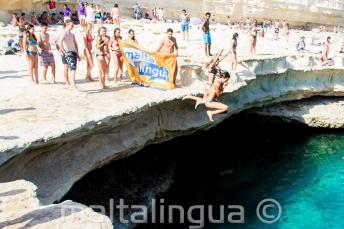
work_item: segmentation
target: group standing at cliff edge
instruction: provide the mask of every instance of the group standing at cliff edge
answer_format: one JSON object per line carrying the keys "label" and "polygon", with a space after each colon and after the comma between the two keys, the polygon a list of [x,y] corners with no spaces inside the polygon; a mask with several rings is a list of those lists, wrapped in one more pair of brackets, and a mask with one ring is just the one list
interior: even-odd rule
{"label": "group standing at cliff edge", "polygon": [[[120,27],[121,18],[118,4],[114,4],[114,6],[111,10],[110,15],[102,11],[100,6],[81,1],[77,9],[77,21],[73,17],[72,10],[64,3],[63,16],[63,30],[55,40],[56,49],[59,51],[64,70],[64,77],[65,83],[73,89],[79,95],[79,91],[75,79],[78,63],[81,59],[80,56],[79,47],[73,32],[74,25],[78,23],[83,27],[84,33],[83,39],[85,47],[83,53],[87,63],[87,72],[85,78],[88,81],[95,81],[91,73],[94,65],[94,60],[92,52],[95,45],[96,51],[96,60],[98,64],[98,80],[101,88],[106,89],[110,80],[110,65],[114,63],[114,68],[113,77],[115,82],[123,80],[123,64],[122,53],[120,49],[120,44],[123,40]],[[223,49],[213,57],[212,52],[212,40],[210,28],[211,13],[207,12],[201,26],[203,32],[204,52],[207,57],[212,57],[210,62],[206,66],[208,74],[208,81],[205,88],[203,98],[188,96],[183,99],[191,99],[196,101],[196,109],[201,103],[210,110],[206,112],[210,120],[213,121],[213,115],[228,112],[228,106],[217,101],[226,86],[231,75],[235,74],[237,65],[237,57],[238,33],[234,33],[231,39],[228,53],[223,53]],[[50,66],[54,83],[56,73],[55,58],[50,44],[51,39],[48,30],[49,25],[53,21],[47,15],[53,15],[56,11],[47,13],[45,11],[39,21],[34,18],[27,20],[24,13],[19,18],[14,13],[12,24],[18,27],[18,37],[20,45],[25,52],[28,64],[30,77],[34,84],[39,84],[39,76],[38,65],[40,64],[43,70],[43,79],[47,80],[47,71]],[[247,30],[249,35],[250,49],[251,54],[255,55],[258,35],[264,37],[268,23],[264,21],[262,27],[259,28],[257,19],[251,22],[248,18],[245,23],[241,20],[237,25],[233,25],[228,16],[228,27],[236,26]],[[165,37],[164,37],[155,51],[163,53],[174,54],[177,58],[179,53],[177,41],[173,34],[173,30],[169,28]],[[184,9],[182,11],[179,19],[184,40],[189,40],[190,17]],[[228,56],[230,57],[230,62],[231,74],[219,67],[220,62]],[[128,33],[126,41],[133,44],[138,45],[134,30],[130,29]],[[107,28],[103,25],[106,21],[116,26],[111,37],[107,33]],[[328,60],[328,51],[331,41],[328,37],[326,48],[321,57],[324,62]],[[274,38],[279,40],[280,26],[279,20],[274,25]],[[138,3],[134,8],[134,12],[137,19],[142,16],[142,11]],[[283,26],[285,33],[286,40],[288,40],[290,29],[289,24],[284,21]],[[35,25],[40,23],[41,31],[39,35],[35,35]],[[98,30],[96,38],[93,34],[93,30],[96,25]],[[174,85],[178,70],[179,69],[175,69],[175,73],[173,81]],[[299,50],[305,50],[304,46]],[[153,19],[155,18],[153,9]],[[48,4],[53,3],[50,0]]]}

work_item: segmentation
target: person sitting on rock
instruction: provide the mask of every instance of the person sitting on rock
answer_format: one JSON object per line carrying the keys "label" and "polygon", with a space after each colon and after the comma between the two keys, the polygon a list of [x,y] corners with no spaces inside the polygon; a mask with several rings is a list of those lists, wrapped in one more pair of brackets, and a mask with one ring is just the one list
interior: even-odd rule
{"label": "person sitting on rock", "polygon": [[305,42],[305,38],[306,37],[302,36],[296,46],[297,51],[300,52],[305,52],[306,43]]}
{"label": "person sitting on rock", "polygon": [[230,74],[229,73],[225,71],[226,72],[222,72],[219,78],[216,78],[210,90],[209,91],[205,91],[203,98],[192,96],[185,96],[182,100],[189,99],[194,100],[196,101],[195,110],[200,104],[204,104],[206,108],[212,109],[214,110],[208,110],[207,113],[208,116],[210,121],[213,122],[213,117],[214,115],[228,112],[228,106],[220,102],[217,102],[218,99],[223,93],[224,88],[228,85],[228,82],[230,78]]}

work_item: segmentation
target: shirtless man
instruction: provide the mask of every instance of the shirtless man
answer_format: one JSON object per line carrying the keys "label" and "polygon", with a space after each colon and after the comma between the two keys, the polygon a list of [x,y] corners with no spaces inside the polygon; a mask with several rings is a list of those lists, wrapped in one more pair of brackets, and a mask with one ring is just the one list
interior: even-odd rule
{"label": "shirtless man", "polygon": [[330,65],[328,66],[332,65],[332,59],[329,58],[329,54],[331,42],[331,37],[327,37],[327,39],[324,45],[324,47],[322,53],[321,62],[322,60],[322,65]]}
{"label": "shirtless man", "polygon": [[202,26],[202,30],[204,34],[203,33],[204,42],[205,46],[204,47],[206,56],[212,56],[211,53],[211,37],[209,24],[211,15],[209,12],[208,13],[207,11],[205,20]]}
{"label": "shirtless man", "polygon": [[[166,54],[175,54],[176,57],[178,57],[178,48],[177,41],[175,37],[173,37],[173,31],[170,27],[167,31],[167,37],[166,37],[161,41],[160,45],[156,51],[156,52],[160,52]],[[174,73],[173,84],[176,85],[176,79],[178,71],[178,65],[177,65]]]}
{"label": "shirtless man", "polygon": [[205,104],[205,107],[214,110],[208,110],[207,113],[208,116],[210,121],[213,122],[213,117],[214,115],[228,112],[228,106],[222,103],[216,101],[218,100],[218,99],[223,93],[224,88],[228,85],[228,81],[230,77],[229,73],[227,72],[223,72],[220,76],[219,78],[215,79],[215,80],[210,90],[205,92],[203,98],[201,98],[193,96],[187,96],[183,98],[183,100],[187,99],[191,99],[196,101],[196,105],[195,108],[197,108],[197,106],[201,104]]}
{"label": "shirtless man", "polygon": [[77,61],[80,61],[80,59],[78,51],[78,46],[75,37],[75,35],[71,32],[74,26],[73,22],[69,19],[67,19],[65,24],[65,28],[63,33],[59,39],[59,47],[62,52],[65,56],[65,59],[69,69],[70,75],[67,76],[69,81],[72,88],[75,92],[78,92],[78,90],[75,83],[75,78],[77,67]]}
{"label": "shirtless man", "polygon": [[111,15],[113,20],[113,22],[117,29],[118,28],[120,27],[120,13],[118,4],[116,3],[111,11]]}
{"label": "shirtless man", "polygon": [[47,34],[48,29],[48,25],[42,23],[41,32],[41,33],[38,39],[38,44],[41,49],[40,58],[40,63],[43,68],[43,75],[45,82],[47,79],[47,71],[49,66],[51,66],[52,73],[53,79],[53,83],[55,83],[55,78],[56,72],[54,56],[51,50],[50,39],[50,37],[48,33]]}

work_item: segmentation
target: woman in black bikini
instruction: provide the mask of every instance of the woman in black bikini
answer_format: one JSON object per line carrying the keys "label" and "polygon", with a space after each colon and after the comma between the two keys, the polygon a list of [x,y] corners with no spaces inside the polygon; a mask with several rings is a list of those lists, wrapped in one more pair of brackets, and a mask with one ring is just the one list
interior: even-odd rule
{"label": "woman in black bikini", "polygon": [[37,84],[39,83],[38,74],[38,54],[37,39],[34,33],[34,26],[30,24],[27,28],[26,33],[23,38],[24,50],[26,51],[28,64],[29,64],[29,72],[31,79],[33,83]]}
{"label": "woman in black bikini", "polygon": [[106,52],[108,52],[109,40],[110,40],[108,36],[107,35],[107,29],[104,27],[100,27],[98,31],[98,35],[96,41],[97,52],[96,57],[98,62],[99,68],[99,79],[100,85],[102,89],[106,89],[107,87],[105,84],[107,69],[107,63],[105,57],[110,54]]}
{"label": "woman in black bikini", "polygon": [[250,36],[250,51],[251,55],[255,55],[256,53],[257,36],[258,34],[258,26],[257,28],[258,23],[256,19],[255,19],[253,23],[248,29]]}

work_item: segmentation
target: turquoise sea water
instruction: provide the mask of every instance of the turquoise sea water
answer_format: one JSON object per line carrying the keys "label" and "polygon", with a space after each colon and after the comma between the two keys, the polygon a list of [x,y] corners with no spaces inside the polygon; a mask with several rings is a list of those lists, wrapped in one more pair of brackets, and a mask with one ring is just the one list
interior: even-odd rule
{"label": "turquoise sea water", "polygon": [[[154,189],[154,181],[158,180],[172,168],[173,182],[168,191],[154,198],[165,200],[165,205],[171,204],[183,206],[185,210],[194,205],[211,205],[215,207],[221,205],[242,205],[245,209],[245,224],[211,224],[206,221],[204,228],[209,229],[247,228],[278,229],[337,229],[344,228],[344,133],[339,131],[318,130],[276,122],[240,114],[207,131],[200,131],[188,136],[181,137],[168,142],[147,147],[133,156],[110,164],[87,175],[81,181],[77,182],[65,198],[88,205],[106,204],[110,198],[122,197],[133,191],[132,203],[139,204],[135,192],[144,193],[146,189]],[[259,202],[267,198],[272,198],[278,201],[282,208],[281,218],[275,224],[264,224],[257,218],[256,209]],[[138,229],[183,229],[195,224],[189,223],[180,224],[176,215],[173,224],[154,224],[150,223],[139,225]],[[268,214],[276,214],[276,208],[270,208]],[[132,184],[138,184],[140,188],[132,188]],[[218,218],[219,214],[215,210],[214,219]],[[205,219],[209,218],[205,213]]]}
{"label": "turquoise sea water", "polygon": [[[248,209],[246,217],[246,223],[235,227],[246,228],[268,228],[291,229],[307,228],[318,229],[336,229],[344,228],[344,135],[335,134],[325,135],[319,135],[311,136],[301,144],[285,147],[280,152],[285,156],[280,161],[272,166],[267,167],[263,175],[257,180],[245,186],[224,190],[215,190],[212,194],[213,198],[210,202],[232,202],[235,200],[231,196],[244,202]],[[268,225],[260,222],[255,212],[255,208],[259,202],[266,198],[272,198],[276,200],[281,204],[282,210],[282,214],[280,220],[274,224]],[[208,225],[209,228],[229,228],[228,225]]]}

